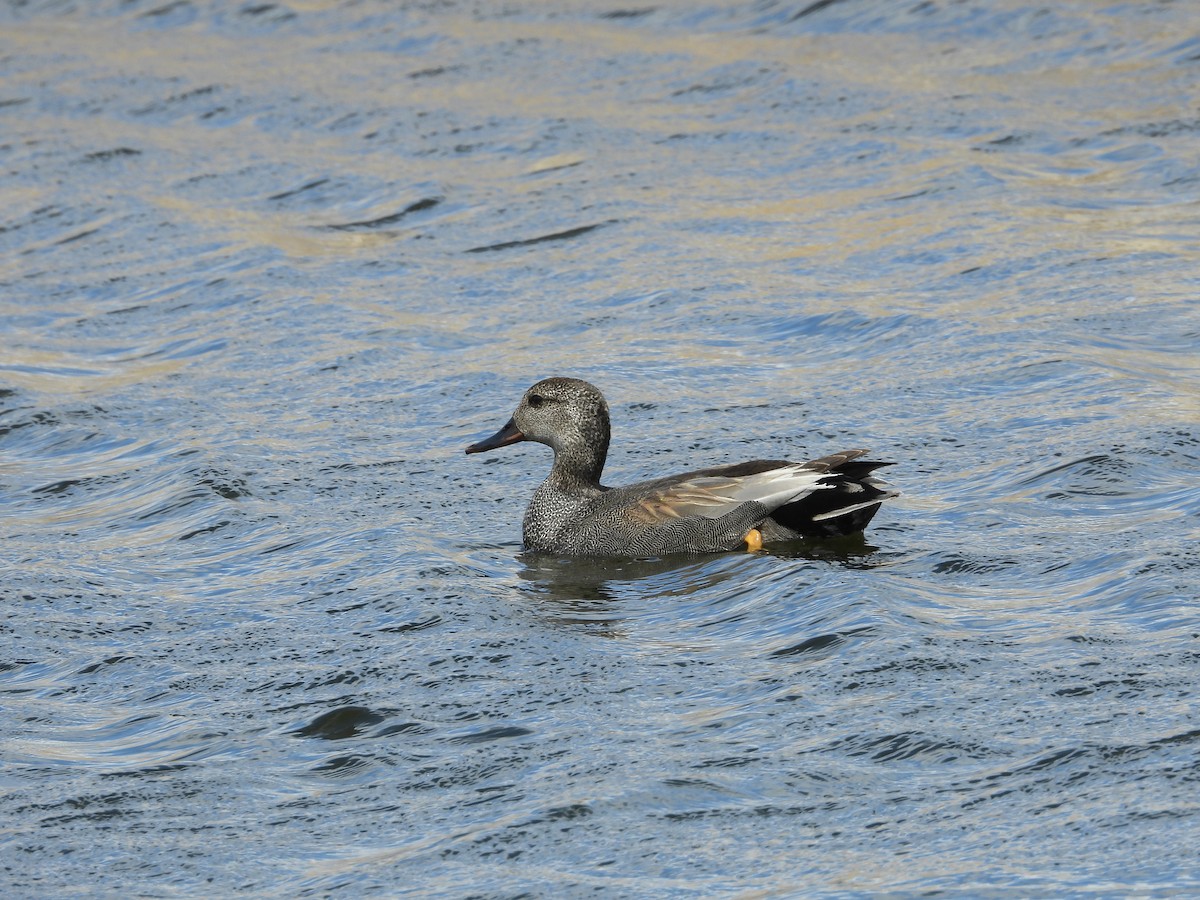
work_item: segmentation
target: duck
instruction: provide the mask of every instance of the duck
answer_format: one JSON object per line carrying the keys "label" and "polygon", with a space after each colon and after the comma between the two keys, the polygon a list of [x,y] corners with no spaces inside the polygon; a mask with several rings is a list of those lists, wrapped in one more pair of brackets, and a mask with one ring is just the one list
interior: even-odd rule
{"label": "duck", "polygon": [[535,491],[523,517],[523,547],[528,551],[568,556],[643,558],[677,554],[759,550],[770,543],[862,533],[885,500],[899,495],[872,473],[890,463],[862,459],[870,451],[859,449],[846,450],[806,462],[762,459],[707,468],[611,488],[600,483],[611,439],[610,409],[600,389],[577,378],[549,377],[527,388],[511,418],[496,433],[465,448],[467,454],[482,453],[529,440],[551,447],[555,457],[548,477]]}

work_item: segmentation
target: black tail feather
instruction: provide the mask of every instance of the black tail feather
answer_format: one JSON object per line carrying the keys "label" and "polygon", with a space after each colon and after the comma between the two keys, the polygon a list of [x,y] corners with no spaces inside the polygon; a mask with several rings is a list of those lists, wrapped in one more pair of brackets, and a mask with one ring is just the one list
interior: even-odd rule
{"label": "black tail feather", "polygon": [[795,537],[829,537],[856,533],[864,530],[876,513],[883,501],[897,495],[885,483],[871,476],[874,470],[892,464],[887,462],[848,460],[834,467],[821,482],[831,486],[812,492],[798,500],[775,510],[770,516],[773,521]]}

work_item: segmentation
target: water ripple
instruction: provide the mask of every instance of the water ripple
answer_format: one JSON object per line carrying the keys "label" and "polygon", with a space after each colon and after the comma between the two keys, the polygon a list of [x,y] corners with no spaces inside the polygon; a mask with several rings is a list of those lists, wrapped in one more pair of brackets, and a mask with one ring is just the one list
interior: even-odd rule
{"label": "water ripple", "polygon": [[[1194,43],[1187,4],[786,4],[610,6],[219,4],[102,2],[5,7],[0,290],[0,569],[6,896],[99,893],[307,895],[573,895],[1194,894],[1195,803],[1200,437],[1197,432]],[[757,457],[810,458],[848,446],[872,446],[900,490],[860,541],[773,547],[762,553],[601,563],[522,554],[520,515],[550,463],[548,449],[526,444],[482,460],[461,454],[471,437],[501,424],[526,385],[549,373],[584,376],[606,390],[614,417],[611,483]]]}

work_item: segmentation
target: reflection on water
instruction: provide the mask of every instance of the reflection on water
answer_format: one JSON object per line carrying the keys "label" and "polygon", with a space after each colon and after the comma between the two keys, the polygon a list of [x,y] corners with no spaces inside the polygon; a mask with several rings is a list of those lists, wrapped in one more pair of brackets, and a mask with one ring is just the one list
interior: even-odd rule
{"label": "reflection on water", "polygon": [[517,573],[540,597],[556,603],[569,604],[579,603],[616,605],[624,595],[654,595],[669,601],[673,597],[690,596],[703,589],[717,588],[737,573],[731,569],[731,562],[738,557],[730,553],[713,556],[682,555],[650,559],[603,559],[556,557],[535,553],[526,553],[521,556],[523,566]]}
{"label": "reflection on water", "polygon": [[[685,554],[649,559],[608,559],[557,557],[539,553],[522,553],[517,574],[543,614],[550,610],[562,610],[553,620],[563,623],[615,623],[621,620],[626,601],[659,602],[676,610],[680,601],[711,594],[725,601],[738,592],[758,594],[757,580],[777,577],[779,569],[756,563],[750,554],[695,555]],[[803,540],[773,545],[763,556],[802,561],[821,560],[846,568],[869,569],[882,563],[873,547],[860,534],[831,540]]]}
{"label": "reflection on water", "polygon": [[[1196,646],[1200,561],[1200,400],[1194,14],[1190,5],[996,2],[599,6],[101,2],[9,5],[0,11],[0,201],[0,691],[5,699],[3,893],[229,895],[680,895],[861,893],[1195,894]],[[866,539],[772,547],[767,552],[635,561],[562,560],[523,554],[517,543],[524,506],[547,464],[545,447],[474,462],[460,448],[527,385],[550,373],[588,378],[612,400],[614,483],[753,457],[809,458],[846,446],[871,446],[904,496],[882,510]]]}

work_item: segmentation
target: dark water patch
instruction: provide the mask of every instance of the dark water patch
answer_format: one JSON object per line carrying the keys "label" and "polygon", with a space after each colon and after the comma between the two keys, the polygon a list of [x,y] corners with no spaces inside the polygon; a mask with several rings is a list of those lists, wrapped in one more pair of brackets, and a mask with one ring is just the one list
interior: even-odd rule
{"label": "dark water patch", "polygon": [[[173,110],[175,115],[183,115],[189,112],[201,116],[212,113],[217,107],[209,106],[209,99],[229,89],[219,84],[210,84],[178,92],[172,93],[163,100],[131,111],[134,116],[149,116]],[[181,111],[178,107],[188,107],[187,112]]]}
{"label": "dark water patch", "polygon": [[647,7],[643,8],[634,8],[616,9],[601,13],[600,17],[604,19],[616,20],[627,19],[638,19],[652,14],[656,11],[656,7]]}
{"label": "dark water patch", "polygon": [[378,730],[374,735],[380,738],[389,737],[395,735],[412,735],[414,736],[425,735],[433,733],[434,729],[424,724],[417,722],[407,722],[386,726]]}
{"label": "dark water patch", "polygon": [[373,767],[373,762],[370,758],[356,755],[342,755],[325,760],[313,768],[314,773],[333,778],[346,778],[357,777]]}
{"label": "dark water patch", "polygon": [[132,148],[123,146],[107,150],[90,152],[83,157],[83,162],[104,162],[116,159],[137,156],[141,155],[143,151]]}
{"label": "dark water patch", "polygon": [[826,634],[807,639],[793,646],[774,651],[769,655],[773,658],[790,657],[812,654],[834,647],[842,643],[845,639],[841,634]]}
{"label": "dark water patch", "polygon": [[407,77],[411,79],[419,79],[439,76],[451,72],[462,71],[464,67],[460,66],[436,66],[409,72]]}
{"label": "dark water patch", "polygon": [[[758,84],[765,79],[769,79],[775,72],[772,68],[751,64],[738,64],[730,66],[722,66],[705,73],[706,79],[703,83],[693,83],[673,89],[669,96],[673,98],[690,98],[694,95],[700,95],[700,99],[707,101],[714,95],[732,94]],[[724,133],[716,133],[715,138],[725,137]]]}
{"label": "dark water patch", "polygon": [[938,562],[933,566],[933,571],[939,574],[985,575],[991,573],[1004,572],[1020,568],[1020,562],[1014,559],[997,559],[993,560],[977,559],[968,559],[954,555],[947,559]]}
{"label": "dark water patch", "polygon": [[987,151],[986,147],[995,147],[999,148],[1019,146],[1028,142],[1034,136],[1029,132],[1015,132],[986,142],[986,146],[974,147],[971,149]]}
{"label": "dark water patch", "polygon": [[222,520],[209,525],[188,531],[180,535],[178,541],[187,541],[195,538],[214,533],[233,524],[232,520]]}
{"label": "dark water patch", "polygon": [[356,706],[347,706],[323,713],[291,733],[301,737],[313,737],[325,740],[341,740],[355,736],[372,726],[384,721],[384,715],[364,707]]}
{"label": "dark water patch", "polygon": [[276,202],[288,199],[323,186],[330,183],[330,178],[322,178],[307,183],[299,187],[271,195],[268,199]]}
{"label": "dark water patch", "polygon": [[78,675],[88,675],[96,673],[106,666],[112,666],[132,659],[134,657],[117,655],[108,658],[102,661],[91,664],[78,671]]}
{"label": "dark water patch", "polygon": [[262,18],[274,24],[282,23],[298,18],[297,14],[281,4],[269,3],[252,4],[240,7],[237,14],[242,17]]}
{"label": "dark water patch", "polygon": [[946,191],[954,190],[954,186],[947,186],[944,188],[929,188],[907,194],[885,198],[885,202],[897,202],[910,200],[939,193]]}
{"label": "dark water patch", "polygon": [[841,0],[815,0],[815,2],[811,2],[792,14],[788,21],[795,21],[820,12],[841,2]]}
{"label": "dark water patch", "polygon": [[735,769],[753,765],[762,761],[760,757],[750,753],[745,755],[733,756],[707,760],[704,760],[696,764],[696,768],[702,770],[708,768],[716,768],[720,769],[731,768]]}
{"label": "dark water patch", "polygon": [[68,491],[84,483],[82,479],[65,479],[51,484],[38,487],[32,489],[30,493],[37,494],[60,494]]}
{"label": "dark water patch", "polygon": [[530,729],[515,725],[498,725],[481,731],[475,731],[468,734],[459,734],[455,737],[446,738],[450,744],[479,744],[512,738],[521,738],[534,733]]}
{"label": "dark water patch", "polygon": [[1184,120],[1180,119],[1123,126],[1101,132],[1102,136],[1111,136],[1133,134],[1153,138],[1161,138],[1183,134],[1190,135],[1200,130],[1200,118],[1192,118]]}
{"label": "dark water patch", "polygon": [[950,741],[935,738],[912,732],[885,735],[856,735],[833,744],[829,749],[854,757],[861,756],[870,758],[873,762],[897,762],[926,758],[932,763],[951,763],[963,758],[986,758],[989,754],[985,747],[966,747]]}
{"label": "dark water patch", "polygon": [[380,630],[384,632],[397,634],[418,631],[437,626],[442,623],[443,619],[439,616],[433,616],[429,618],[421,621],[409,622],[397,625],[381,628]]}
{"label": "dark water patch", "polygon": [[470,248],[464,252],[475,253],[492,252],[543,243],[571,239],[591,232],[613,222],[607,222],[577,227],[532,238],[509,241]]}
{"label": "dark water patch", "polygon": [[424,198],[410,204],[400,211],[369,220],[323,226],[329,229],[343,231],[368,230],[380,228],[397,223],[412,214],[435,208],[443,202],[443,198],[437,197],[433,198]]}
{"label": "dark water patch", "polygon": [[[151,19],[166,17],[176,13],[180,15],[173,24],[181,24],[183,12],[193,12],[193,4],[188,0],[171,0],[173,1],[139,13],[140,18]],[[185,18],[191,20],[191,14]]]}
{"label": "dark water patch", "polygon": [[129,315],[146,309],[147,307],[142,304],[135,305],[107,311],[103,314],[115,316]]}
{"label": "dark water patch", "polygon": [[201,473],[195,473],[198,483],[210,489],[219,496],[228,500],[236,500],[252,496],[250,489],[245,479],[224,473],[205,471]]}

